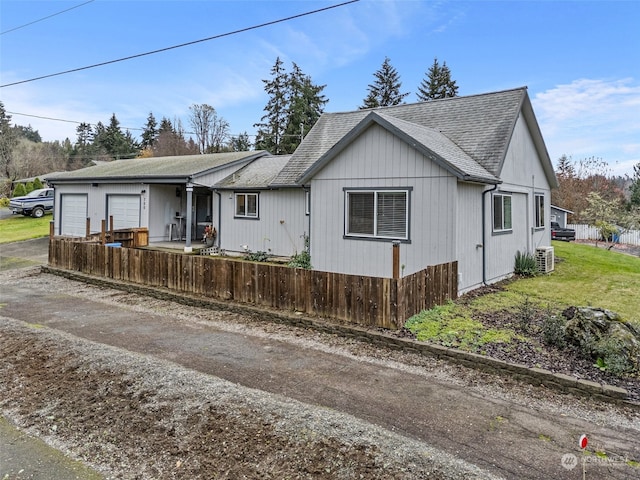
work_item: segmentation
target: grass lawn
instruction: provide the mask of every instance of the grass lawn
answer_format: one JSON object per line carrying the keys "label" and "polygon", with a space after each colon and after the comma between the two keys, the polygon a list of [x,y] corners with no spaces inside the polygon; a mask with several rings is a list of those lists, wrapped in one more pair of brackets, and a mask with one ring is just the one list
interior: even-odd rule
{"label": "grass lawn", "polygon": [[[411,318],[406,325],[419,339],[474,351],[481,351],[487,343],[509,343],[514,340],[526,340],[521,327],[542,310],[551,315],[557,315],[568,306],[588,306],[605,308],[618,313],[625,320],[640,326],[640,258],[582,244],[553,241],[557,263],[553,273],[529,278],[518,278],[504,283],[498,291],[475,297],[471,295],[461,297],[458,301],[423,312]],[[494,317],[508,318],[506,322],[485,321]]]}
{"label": "grass lawn", "polygon": [[0,244],[13,242],[43,237],[49,235],[49,225],[53,218],[50,214],[38,219],[30,217],[26,217],[21,215],[14,215],[8,218],[0,220]]}

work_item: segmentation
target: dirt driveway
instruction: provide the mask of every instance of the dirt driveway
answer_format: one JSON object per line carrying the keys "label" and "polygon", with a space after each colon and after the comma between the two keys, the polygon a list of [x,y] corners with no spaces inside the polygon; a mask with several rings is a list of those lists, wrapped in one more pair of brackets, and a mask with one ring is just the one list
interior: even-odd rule
{"label": "dirt driveway", "polygon": [[[410,353],[393,351],[326,334],[266,323],[259,318],[197,308],[83,284],[40,272],[35,267],[1,271],[0,345],[2,360],[0,372],[0,406],[5,414],[116,478],[194,478],[365,478],[485,478],[580,479],[583,471],[570,461],[582,458],[577,442],[582,433],[589,435],[591,453],[602,452],[588,464],[589,478],[638,478],[640,418],[637,412],[499,378]],[[226,440],[210,450],[209,430]],[[191,405],[196,414],[176,413],[176,405]],[[389,457],[386,468],[372,453],[376,449]],[[234,392],[231,400],[215,401],[221,390]],[[305,424],[317,415],[327,430]],[[244,413],[242,421],[225,409],[224,404]],[[286,440],[277,435],[275,425],[287,431]],[[236,455],[222,455],[222,444]],[[52,434],[52,419],[62,419]],[[257,472],[249,463],[263,464]],[[189,386],[203,385],[194,392]],[[188,462],[194,470],[183,470]],[[254,396],[261,398],[258,409]]]}

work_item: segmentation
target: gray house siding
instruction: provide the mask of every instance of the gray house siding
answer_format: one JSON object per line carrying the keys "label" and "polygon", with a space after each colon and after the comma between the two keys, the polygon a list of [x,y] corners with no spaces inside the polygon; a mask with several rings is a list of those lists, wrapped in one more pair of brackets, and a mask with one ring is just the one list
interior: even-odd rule
{"label": "gray house siding", "polygon": [[[512,194],[512,232],[496,234],[492,233],[492,201],[487,201],[487,227],[492,236],[491,244],[487,246],[487,282],[493,282],[509,276],[513,271],[515,256],[518,251],[534,254],[536,248],[550,245],[550,186],[546,175],[541,165],[539,154],[533,141],[525,118],[521,114],[518,118],[500,174],[503,183],[499,186],[498,192]],[[544,195],[544,227],[536,227],[535,195]]]}
{"label": "gray house siding", "polygon": [[[88,183],[77,184],[72,183],[68,184],[60,184],[55,186],[55,205],[61,206],[55,208],[62,208],[61,195],[68,194],[87,194],[87,217],[90,221],[90,227],[91,233],[96,233],[101,231],[101,223],[103,219],[107,221],[106,228],[109,228],[107,214],[108,216],[108,195],[134,195],[140,197],[140,226],[147,227],[148,225],[149,203],[143,198],[146,194],[140,193],[144,190],[149,191],[148,185],[142,184],[97,184],[95,187]],[[54,220],[54,227],[56,236],[60,234],[60,222]],[[61,215],[63,212],[56,212]]]}
{"label": "gray house siding", "polygon": [[[458,261],[459,291],[462,293],[482,285],[483,277],[483,259],[484,249],[482,231],[482,194],[486,187],[482,185],[458,182],[456,230],[456,256]],[[485,194],[485,202],[490,202],[490,194]]]}
{"label": "gray house siding", "polygon": [[451,261],[455,258],[455,225],[450,220],[455,217],[455,203],[456,179],[448,173],[387,130],[375,125],[366,130],[311,179],[311,255],[313,267],[318,270],[370,276],[392,277],[392,240],[353,238],[345,237],[345,189],[382,189],[395,188],[409,190],[409,240],[401,242],[400,251],[402,274],[412,274],[428,265]]}
{"label": "gray house siding", "polygon": [[242,252],[245,246],[253,252],[264,251],[276,256],[290,256],[303,251],[304,247],[304,235],[309,233],[308,217],[305,213],[305,191],[301,188],[292,188],[275,190],[255,190],[251,193],[258,193],[258,219],[235,218],[235,193],[231,190],[220,191],[222,221],[217,223],[219,234],[220,248],[230,252]]}

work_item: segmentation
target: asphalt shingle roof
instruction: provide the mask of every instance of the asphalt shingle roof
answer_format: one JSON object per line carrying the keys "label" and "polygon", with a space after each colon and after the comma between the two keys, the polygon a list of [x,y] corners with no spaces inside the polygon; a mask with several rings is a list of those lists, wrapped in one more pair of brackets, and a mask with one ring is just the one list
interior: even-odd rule
{"label": "asphalt shingle roof", "polygon": [[[381,114],[385,118],[392,117],[405,122],[402,128],[406,131],[411,130],[416,135],[422,135],[424,142],[428,141],[426,131],[417,132],[416,128],[427,127],[439,132],[460,149],[456,154],[457,160],[449,158],[444,159],[463,169],[465,174],[472,176],[483,171],[488,173],[493,177],[497,177],[508,147],[512,132],[526,96],[526,87],[511,90],[463,97],[456,97],[426,102],[339,113],[327,113],[323,114],[293,155],[288,163],[272,183],[285,185],[298,183],[303,175],[339,141],[363,120],[371,111]],[[428,148],[432,147],[425,143]]]}
{"label": "asphalt shingle roof", "polygon": [[82,180],[114,180],[141,179],[186,178],[204,174],[208,172],[238,162],[269,154],[263,151],[252,151],[250,152],[232,152],[196,155],[155,157],[114,161],[73,171],[57,174],[48,178],[48,182]]}
{"label": "asphalt shingle roof", "polygon": [[227,177],[216,184],[214,188],[219,188],[224,189],[228,188],[232,189],[235,188],[239,189],[244,188],[267,188],[288,162],[291,156],[289,155],[283,155],[281,156],[265,156],[255,160]]}

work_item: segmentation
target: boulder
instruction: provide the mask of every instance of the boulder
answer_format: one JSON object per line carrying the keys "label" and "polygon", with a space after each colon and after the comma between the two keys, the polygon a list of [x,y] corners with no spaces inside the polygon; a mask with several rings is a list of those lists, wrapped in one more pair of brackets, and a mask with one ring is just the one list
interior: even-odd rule
{"label": "boulder", "polygon": [[595,360],[599,358],[603,361],[606,368],[614,373],[640,372],[640,333],[637,328],[627,322],[623,321],[617,313],[605,309],[589,307],[570,307],[562,313],[567,320],[565,328],[565,338],[567,342],[578,347],[587,355]]}

